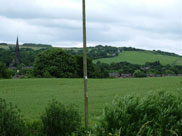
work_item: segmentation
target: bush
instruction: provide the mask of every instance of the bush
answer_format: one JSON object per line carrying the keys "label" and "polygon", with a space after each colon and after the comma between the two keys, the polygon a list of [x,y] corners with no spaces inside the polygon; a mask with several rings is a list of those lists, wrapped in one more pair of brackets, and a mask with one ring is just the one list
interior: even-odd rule
{"label": "bush", "polygon": [[42,131],[42,122],[38,120],[39,121],[36,120],[32,122],[28,121],[27,120],[26,125],[27,131],[26,132],[26,136],[45,136]]}
{"label": "bush", "polygon": [[21,115],[20,116],[20,112],[15,106],[14,108],[11,104],[4,102],[6,101],[0,98],[0,136],[24,136],[25,128],[24,122]]}
{"label": "bush", "polygon": [[109,134],[110,133],[114,134],[116,133],[120,133],[120,135],[135,136],[143,135],[148,136],[154,135],[159,136],[163,136],[180,135],[182,131],[182,99],[179,97],[169,93],[163,92],[159,92],[158,94],[146,96],[145,98],[139,98],[131,96],[118,98],[113,101],[112,106],[107,106],[104,111],[104,115],[102,116],[101,121],[98,125],[97,128],[97,134],[100,136],[105,136]]}
{"label": "bush", "polygon": [[81,119],[80,115],[77,110],[76,110],[74,106],[71,105],[67,106],[64,105],[54,100],[48,105],[45,112],[41,117],[41,118],[43,125],[43,132],[48,136],[67,136],[71,135],[74,131],[78,130],[81,126]]}
{"label": "bush", "polygon": [[136,70],[133,75],[135,77],[146,77],[146,74],[140,70]]}

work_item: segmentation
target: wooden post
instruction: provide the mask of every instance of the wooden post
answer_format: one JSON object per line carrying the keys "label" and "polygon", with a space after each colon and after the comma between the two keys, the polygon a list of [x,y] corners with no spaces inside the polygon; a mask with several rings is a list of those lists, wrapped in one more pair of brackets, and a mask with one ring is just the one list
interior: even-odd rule
{"label": "wooden post", "polygon": [[87,45],[86,38],[86,17],[85,4],[85,0],[82,0],[82,10],[83,26],[83,68],[84,84],[84,104],[85,120],[85,127],[88,128],[88,97],[87,82],[87,78],[88,80],[87,75],[87,56],[86,43]]}

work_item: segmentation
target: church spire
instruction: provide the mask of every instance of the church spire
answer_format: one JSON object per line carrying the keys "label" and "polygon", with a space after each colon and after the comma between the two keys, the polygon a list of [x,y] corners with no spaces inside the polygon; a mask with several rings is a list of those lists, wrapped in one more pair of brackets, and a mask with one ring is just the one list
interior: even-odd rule
{"label": "church spire", "polygon": [[16,47],[20,45],[19,44],[18,36],[17,34],[16,46]]}
{"label": "church spire", "polygon": [[16,67],[20,65],[20,61],[19,48],[19,44],[18,35],[17,37],[16,44],[15,53],[16,57],[15,55],[16,58],[15,59]]}

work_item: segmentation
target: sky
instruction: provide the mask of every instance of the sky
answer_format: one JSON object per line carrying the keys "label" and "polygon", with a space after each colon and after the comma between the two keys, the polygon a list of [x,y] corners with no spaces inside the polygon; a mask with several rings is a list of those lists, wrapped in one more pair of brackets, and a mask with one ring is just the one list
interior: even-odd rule
{"label": "sky", "polygon": [[[161,50],[176,53],[182,55],[182,0],[86,0],[87,33],[87,46],[108,45],[120,47],[132,47],[150,50]],[[0,0],[0,42],[15,43],[18,34],[20,43],[35,43],[50,44],[57,47],[82,47],[82,0]]]}

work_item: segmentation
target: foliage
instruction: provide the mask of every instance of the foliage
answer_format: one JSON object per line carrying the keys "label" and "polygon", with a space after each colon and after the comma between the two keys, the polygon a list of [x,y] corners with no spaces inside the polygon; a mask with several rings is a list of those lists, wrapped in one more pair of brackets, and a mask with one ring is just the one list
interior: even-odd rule
{"label": "foliage", "polygon": [[[83,79],[60,79],[54,78],[48,79],[34,78],[32,79],[16,79],[0,80],[0,96],[9,101],[18,105],[21,110],[24,114],[25,118],[33,119],[37,119],[39,115],[43,112],[46,104],[50,99],[54,98],[61,101],[63,104],[72,103],[79,105],[84,105],[83,94]],[[123,78],[115,79],[88,79],[88,85],[89,107],[89,123],[92,127],[95,124],[97,116],[101,114],[103,109],[103,104],[107,103],[111,103],[113,99],[116,95],[120,96],[124,96],[129,95],[134,93],[141,97],[145,96],[149,91],[156,92],[160,88],[165,90],[175,92],[173,93],[179,92],[182,96],[182,81],[182,77],[177,77],[146,78],[140,78],[142,79],[135,78],[121,79]],[[81,115],[84,115],[83,111],[84,111],[82,106],[79,106]]]}
{"label": "foliage", "polygon": [[93,131],[89,128],[82,127],[80,128],[73,133],[72,132],[72,136],[91,136],[91,131]]}
{"label": "foliage", "polygon": [[[95,64],[98,60],[99,61],[103,63],[107,63],[110,64],[114,62],[115,63],[126,61],[132,64],[136,64],[143,65],[147,62],[151,62],[160,61],[161,64],[163,65],[167,65],[167,64],[171,65],[175,64],[178,65],[178,64],[180,65],[180,61],[177,60],[182,60],[182,57],[178,56],[174,55],[176,56],[172,56],[161,54],[155,54],[151,51],[122,51],[122,52],[117,55],[119,56],[115,56],[110,58],[102,58],[94,60]],[[179,63],[175,63],[178,61]]]}
{"label": "foliage", "polygon": [[78,112],[75,108],[75,107],[71,105],[67,106],[64,105],[54,100],[50,103],[49,104],[47,108],[46,107],[46,111],[41,117],[41,118],[43,125],[43,132],[48,136],[68,136],[72,134],[75,131],[81,127],[81,118]]}
{"label": "foliage", "polygon": [[[91,60],[88,56],[87,58],[87,73],[89,78],[93,78],[100,77],[100,76],[97,71],[95,64],[92,63],[92,58]],[[76,60],[77,70],[76,68],[77,73],[77,77],[80,78],[84,77],[83,76],[83,56],[81,55],[76,55],[78,56],[74,56]]]}
{"label": "foliage", "polygon": [[115,99],[112,104],[111,106],[107,106],[104,111],[104,114],[102,118],[100,123],[97,128],[97,132],[99,136],[104,136],[110,133],[114,133],[119,130],[121,135],[133,136],[134,135],[138,136],[143,135],[149,136],[151,135],[170,136],[174,134],[178,134],[179,135],[182,131],[182,99],[178,96],[167,92],[161,91],[156,94],[152,94],[147,96],[143,98],[139,98],[135,96],[120,97]]}
{"label": "foliage", "polygon": [[178,57],[180,56],[174,53],[171,53],[163,51],[157,50],[158,51],[154,50],[153,49],[153,53],[156,54],[166,55],[170,56],[174,56]]}
{"label": "foliage", "polygon": [[136,70],[133,75],[135,77],[146,77],[146,74],[140,70]]}
{"label": "foliage", "polygon": [[53,46],[51,45],[43,44],[39,44],[29,43],[25,43],[21,46],[32,47],[42,47],[49,48]]}
{"label": "foliage", "polygon": [[[118,55],[120,51],[118,48],[110,46],[106,46],[98,45],[95,47],[87,47],[87,53],[88,57],[92,59],[107,58],[111,57],[118,56]],[[69,54],[74,55],[79,55],[83,54],[83,49],[79,48],[73,48],[66,50]]]}
{"label": "foliage", "polygon": [[[41,52],[38,56],[35,62],[33,72],[36,77],[44,77],[51,78],[49,77],[64,78],[82,78],[83,76],[83,56],[79,55],[74,56],[67,53],[61,49],[51,48],[51,49]],[[97,67],[92,63],[92,59],[88,58],[87,59],[87,66],[88,76],[89,78],[93,78],[100,77]]]}
{"label": "foliage", "polygon": [[96,77],[99,78],[108,78],[109,76],[109,68],[110,68],[109,64],[97,62],[96,67]]}
{"label": "foliage", "polygon": [[[32,66],[37,55],[39,53],[44,50],[47,50],[45,49],[34,50],[30,48],[20,48],[20,55],[21,61],[21,65],[26,66]],[[0,61],[1,61],[7,65],[5,66],[16,66],[14,65],[15,53],[15,47],[13,47],[9,46],[9,49],[6,49],[0,48]]]}
{"label": "foliage", "polygon": [[6,101],[0,98],[0,136],[24,136],[25,132],[25,125],[21,115],[20,116],[20,112],[16,107],[12,106],[12,104],[4,102]]}
{"label": "foliage", "polygon": [[45,136],[43,133],[42,126],[43,128],[42,123],[40,120],[36,120],[32,121],[28,120],[26,123],[26,136]]}
{"label": "foliage", "polygon": [[9,44],[5,43],[0,43],[0,45],[4,45],[7,46]]}
{"label": "foliage", "polygon": [[170,70],[165,70],[165,74],[169,74],[170,76],[170,74],[174,75],[176,73],[174,71]]}
{"label": "foliage", "polygon": [[34,65],[33,71],[35,76],[38,77],[55,77],[59,78],[62,77],[67,78],[76,77],[77,72],[76,70],[77,68],[76,61],[73,56],[70,55],[63,51],[62,49],[51,48],[47,50],[40,53],[37,58]]}
{"label": "foliage", "polygon": [[6,66],[6,65],[0,62],[0,78],[10,78],[11,74],[11,72]]}

